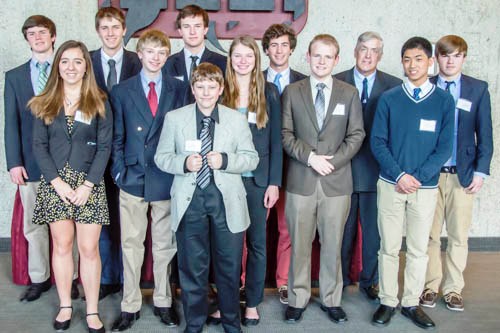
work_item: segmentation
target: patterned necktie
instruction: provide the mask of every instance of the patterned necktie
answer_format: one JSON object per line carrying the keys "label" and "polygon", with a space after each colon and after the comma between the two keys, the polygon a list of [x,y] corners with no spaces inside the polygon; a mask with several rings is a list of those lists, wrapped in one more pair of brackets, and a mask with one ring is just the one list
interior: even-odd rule
{"label": "patterned necktie", "polygon": [[456,83],[453,81],[445,81],[446,86],[445,87],[445,91],[451,93],[450,89],[452,84],[453,85]]}
{"label": "patterned necktie", "polygon": [[208,185],[210,181],[210,170],[208,164],[206,154],[212,150],[212,139],[210,135],[211,118],[206,116],[203,120],[203,125],[202,129],[200,133],[200,138],[202,145],[200,153],[202,157],[202,165],[200,170],[198,171],[196,181],[198,185],[201,189],[205,189]]}
{"label": "patterned necktie", "polygon": [[190,72],[189,73],[189,78],[191,78],[193,71],[196,69],[197,65],[197,60],[200,58],[197,56],[190,56],[191,60]]}
{"label": "patterned necktie", "polygon": [[282,86],[281,88],[280,78],[283,76],[279,73],[277,73],[274,79],[273,84],[277,87],[280,94],[282,93]]}
{"label": "patterned necktie", "polygon": [[420,95],[421,89],[422,88],[415,88],[413,91],[413,98],[418,101],[420,98],[419,93]]}
{"label": "patterned necktie", "polygon": [[326,86],[327,85],[323,83],[319,83],[315,86],[318,91],[316,97],[314,106],[315,106],[317,120],[320,131],[323,125],[323,124],[325,112],[325,100],[324,91],[323,91]]}
{"label": "patterned necktie", "polygon": [[368,98],[368,81],[365,77],[362,83],[363,85],[361,97],[361,101],[363,110],[364,110],[367,104]]}
{"label": "patterned necktie", "polygon": [[153,117],[155,117],[158,107],[158,99],[155,88],[155,82],[149,82],[149,91],[147,97],[148,103]]}
{"label": "patterned necktie", "polygon": [[48,79],[48,75],[47,70],[49,65],[48,61],[43,63],[37,63],[36,65],[39,71],[39,73],[37,85],[37,94],[40,94],[44,89],[46,85]]}
{"label": "patterned necktie", "polygon": [[115,64],[116,66],[116,61],[112,59],[109,59],[108,62],[109,67],[109,71],[107,79],[107,88],[108,92],[111,92],[112,87],[117,83],[117,74]]}

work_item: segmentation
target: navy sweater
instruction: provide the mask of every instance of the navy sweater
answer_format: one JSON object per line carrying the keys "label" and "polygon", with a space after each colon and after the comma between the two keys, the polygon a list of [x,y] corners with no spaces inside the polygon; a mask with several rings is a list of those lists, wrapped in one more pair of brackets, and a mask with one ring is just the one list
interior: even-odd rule
{"label": "navy sweater", "polygon": [[433,188],[437,187],[440,169],[450,156],[452,150],[453,140],[454,114],[455,105],[452,96],[448,93],[434,86],[429,93],[416,102],[411,93],[407,91],[404,84],[386,91],[379,99],[371,133],[371,148],[374,156],[380,165],[380,179],[394,184],[406,173],[412,175],[422,184],[421,188]]}

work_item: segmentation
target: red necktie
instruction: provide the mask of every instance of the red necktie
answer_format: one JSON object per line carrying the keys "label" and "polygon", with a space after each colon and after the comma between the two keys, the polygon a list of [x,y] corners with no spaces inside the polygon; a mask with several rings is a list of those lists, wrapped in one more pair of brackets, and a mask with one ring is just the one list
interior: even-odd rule
{"label": "red necktie", "polygon": [[147,98],[150,109],[153,116],[153,118],[156,114],[158,107],[158,99],[155,88],[155,82],[149,82],[149,90]]}

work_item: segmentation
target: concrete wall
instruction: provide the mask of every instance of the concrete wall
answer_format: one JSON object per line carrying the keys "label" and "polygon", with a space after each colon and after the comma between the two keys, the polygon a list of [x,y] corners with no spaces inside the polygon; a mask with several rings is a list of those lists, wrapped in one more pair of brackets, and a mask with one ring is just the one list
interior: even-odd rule
{"label": "concrete wall", "polygon": [[[379,67],[383,70],[401,77],[400,47],[407,38],[417,35],[423,36],[434,42],[441,36],[447,34],[457,34],[463,36],[469,44],[469,51],[465,69],[466,73],[489,82],[493,109],[493,122],[495,147],[500,140],[500,121],[495,108],[500,105],[499,77],[500,39],[497,34],[500,29],[500,3],[496,0],[429,0],[417,3],[408,1],[376,0],[354,0],[350,1],[328,0],[309,0],[309,12],[307,24],[299,36],[299,42],[295,53],[292,57],[292,67],[309,74],[305,56],[308,43],[316,33],[331,33],[339,40],[341,51],[341,59],[335,72],[350,68],[353,64],[353,50],[357,36],[365,30],[374,30],[380,32],[385,40],[384,56]],[[31,55],[20,31],[24,18],[34,14],[44,14],[53,19],[58,28],[57,45],[68,39],[78,39],[86,42],[90,50],[99,47],[99,41],[95,33],[93,19],[97,6],[97,0],[47,0],[42,2],[33,0],[19,0],[15,1],[2,1],[0,12],[2,19],[0,23],[1,38],[0,47],[0,93],[3,100],[4,72],[26,61]],[[487,180],[481,192],[475,199],[473,222],[471,236],[482,237],[500,237],[500,225],[498,221],[500,198],[499,155],[496,154],[492,164],[492,175]],[[0,139],[0,192],[0,237],[10,237],[10,223],[15,187],[11,184],[5,166],[3,134]],[[3,113],[3,103],[0,103],[0,129],[3,133],[4,120]],[[173,40],[173,51],[177,52],[181,47],[179,40]],[[135,49],[135,39],[126,48]],[[229,41],[222,41],[223,47],[228,47]]]}

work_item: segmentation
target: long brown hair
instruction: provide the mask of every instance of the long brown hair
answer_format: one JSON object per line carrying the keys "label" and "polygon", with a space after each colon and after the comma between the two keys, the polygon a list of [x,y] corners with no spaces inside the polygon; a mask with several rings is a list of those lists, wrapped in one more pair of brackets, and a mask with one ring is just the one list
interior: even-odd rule
{"label": "long brown hair", "polygon": [[237,37],[232,41],[227,60],[225,86],[222,104],[223,104],[231,108],[237,108],[240,94],[239,88],[235,72],[232,66],[231,57],[236,46],[240,44],[249,48],[253,51],[255,58],[255,66],[251,73],[248,112],[256,112],[256,124],[259,129],[263,128],[266,126],[268,119],[266,108],[265,87],[265,80],[261,70],[261,65],[260,52],[256,42],[251,36],[245,35]]}
{"label": "long brown hair", "polygon": [[42,119],[46,125],[51,124],[56,117],[61,111],[64,105],[64,84],[59,72],[59,65],[63,53],[69,49],[78,48],[82,51],[86,66],[86,71],[83,77],[78,108],[83,114],[85,119],[91,119],[98,115],[103,118],[105,117],[105,106],[106,94],[97,86],[89,53],[85,45],[79,41],[70,40],[63,43],[56,52],[51,72],[48,79],[45,87],[41,94],[32,98],[28,103],[28,105],[35,117]]}

